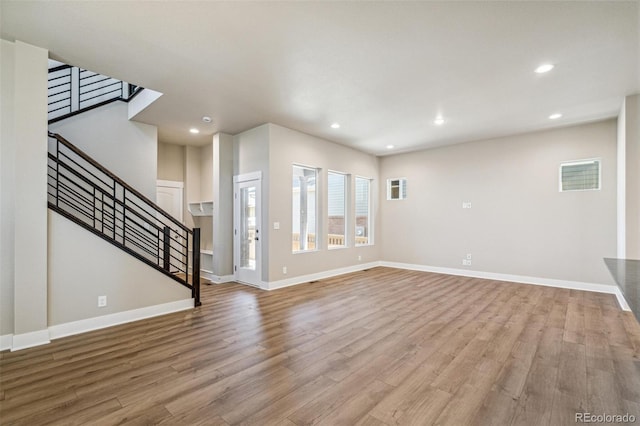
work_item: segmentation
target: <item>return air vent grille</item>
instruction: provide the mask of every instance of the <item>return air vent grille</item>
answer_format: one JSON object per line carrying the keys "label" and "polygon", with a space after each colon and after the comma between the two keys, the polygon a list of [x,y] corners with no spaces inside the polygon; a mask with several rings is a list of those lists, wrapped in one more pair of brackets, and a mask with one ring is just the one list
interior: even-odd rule
{"label": "return air vent grille", "polygon": [[560,192],[574,191],[599,190],[601,186],[601,180],[600,159],[595,159],[591,160],[586,160],[560,163]]}

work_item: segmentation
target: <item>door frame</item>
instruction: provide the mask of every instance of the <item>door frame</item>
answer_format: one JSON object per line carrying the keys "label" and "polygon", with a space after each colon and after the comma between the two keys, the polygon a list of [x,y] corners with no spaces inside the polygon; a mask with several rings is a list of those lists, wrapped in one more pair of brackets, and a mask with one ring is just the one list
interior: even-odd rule
{"label": "door frame", "polygon": [[238,268],[240,255],[239,229],[240,221],[240,200],[238,196],[239,185],[247,182],[256,181],[257,192],[256,201],[256,230],[263,231],[262,204],[262,171],[257,171],[249,173],[240,174],[233,177],[233,225],[234,229],[233,236],[233,257],[234,269],[233,273],[235,281],[257,287],[262,289],[262,245],[264,234],[260,232],[260,238],[257,243],[255,252],[256,262],[255,266],[256,276],[255,281],[249,282],[247,280],[241,281],[239,278],[239,272]]}

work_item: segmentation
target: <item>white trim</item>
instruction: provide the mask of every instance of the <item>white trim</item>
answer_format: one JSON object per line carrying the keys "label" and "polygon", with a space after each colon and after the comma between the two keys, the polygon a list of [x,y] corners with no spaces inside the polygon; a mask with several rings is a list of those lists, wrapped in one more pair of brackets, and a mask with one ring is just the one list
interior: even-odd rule
{"label": "white trim", "polygon": [[266,290],[273,290],[309,282],[328,278],[336,276],[359,271],[375,267],[380,266],[380,262],[371,262],[363,264],[359,264],[347,267],[330,270],[312,274],[304,275],[287,279],[276,281],[267,282],[263,281],[261,287]]}
{"label": "white trim", "polygon": [[629,311],[631,310],[618,286],[602,284],[544,278],[479,271],[464,270],[452,268],[436,267],[432,266],[382,261],[379,266],[403,269],[470,277],[495,280],[560,288],[579,290],[611,294],[615,295],[622,310]]}
{"label": "white trim", "polygon": [[201,269],[200,272],[200,276],[210,281],[213,281],[213,278],[214,276],[212,271]]}
{"label": "white trim", "polygon": [[13,334],[6,334],[8,335],[4,335],[0,336],[0,351],[8,350],[12,348],[13,336]]}
{"label": "white trim", "polygon": [[211,278],[208,279],[211,281],[215,284],[220,284],[229,282],[233,282],[235,281],[235,277],[232,273],[232,275],[227,275],[219,276],[211,274]]}
{"label": "white trim", "polygon": [[49,327],[49,332],[51,339],[55,339],[113,326],[153,317],[186,310],[193,309],[194,305],[193,298],[176,301],[137,309],[105,315],[103,316],[85,319],[57,325]]}
{"label": "white trim", "polygon": [[50,335],[49,330],[45,329],[21,334],[14,334],[12,340],[11,351],[15,351],[28,348],[42,345],[50,343]]}
{"label": "white trim", "polygon": [[256,171],[254,172],[236,175],[233,178],[233,183],[237,183],[254,180],[261,180],[262,178],[262,171]]}
{"label": "white trim", "polygon": [[184,182],[178,181],[158,180],[157,181],[157,186],[175,188],[184,188]]}

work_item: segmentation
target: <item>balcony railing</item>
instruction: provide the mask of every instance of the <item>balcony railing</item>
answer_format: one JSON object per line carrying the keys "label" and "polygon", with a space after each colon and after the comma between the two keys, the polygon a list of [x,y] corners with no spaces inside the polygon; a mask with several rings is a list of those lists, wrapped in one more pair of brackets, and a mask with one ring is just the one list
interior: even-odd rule
{"label": "balcony railing", "polygon": [[48,115],[49,123],[55,122],[84,111],[98,107],[114,101],[119,100],[127,102],[143,89],[142,88],[128,83],[81,68],[68,65],[61,65],[49,70],[48,89]]}

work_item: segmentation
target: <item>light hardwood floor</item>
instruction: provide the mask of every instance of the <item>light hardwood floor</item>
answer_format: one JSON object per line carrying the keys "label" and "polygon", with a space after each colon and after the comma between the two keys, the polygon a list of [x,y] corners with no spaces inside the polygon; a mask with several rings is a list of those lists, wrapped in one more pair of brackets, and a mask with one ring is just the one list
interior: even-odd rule
{"label": "light hardwood floor", "polygon": [[640,326],[631,313],[621,311],[611,295],[383,268],[374,269],[270,292],[235,284],[205,286],[202,291],[203,306],[197,309],[56,340],[49,345],[0,355],[0,424],[77,424],[250,425],[359,425],[428,424],[561,425],[575,424],[575,412],[634,414],[640,424]]}

